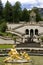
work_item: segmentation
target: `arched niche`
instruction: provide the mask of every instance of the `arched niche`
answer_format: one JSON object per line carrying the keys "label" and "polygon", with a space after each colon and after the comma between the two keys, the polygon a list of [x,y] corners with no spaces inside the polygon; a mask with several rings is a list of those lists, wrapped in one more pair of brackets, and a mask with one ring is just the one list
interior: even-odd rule
{"label": "arched niche", "polygon": [[32,28],[30,31],[30,36],[32,37],[34,34],[34,30]]}
{"label": "arched niche", "polygon": [[25,31],[26,35],[29,35],[29,30],[27,28]]}
{"label": "arched niche", "polygon": [[35,29],[35,35],[38,35],[38,29]]}

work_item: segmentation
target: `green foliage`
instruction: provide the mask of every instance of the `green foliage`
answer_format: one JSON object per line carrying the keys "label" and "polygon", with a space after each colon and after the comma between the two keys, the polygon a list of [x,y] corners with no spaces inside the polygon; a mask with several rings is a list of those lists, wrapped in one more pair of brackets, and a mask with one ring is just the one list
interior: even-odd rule
{"label": "green foliage", "polygon": [[4,21],[5,22],[7,21],[5,19],[1,19],[0,22],[1,25]]}
{"label": "green foliage", "polygon": [[22,12],[22,20],[28,22],[29,20],[29,13],[25,7],[24,10]]}
{"label": "green foliage", "polygon": [[1,22],[0,28],[0,32],[5,32],[7,28],[7,25],[4,21],[2,24]]}
{"label": "green foliage", "polygon": [[41,21],[43,21],[43,18],[41,18]]}
{"label": "green foliage", "polygon": [[11,22],[12,20],[12,7],[9,1],[7,1],[5,5],[4,12],[3,11],[6,21],[7,21]]}
{"label": "green foliage", "polygon": [[41,37],[42,43],[43,41],[43,37]]}
{"label": "green foliage", "polygon": [[16,40],[16,36],[13,36],[13,40],[17,41]]}
{"label": "green foliage", "polygon": [[32,10],[36,13],[36,22],[39,22],[41,19],[39,12],[39,9],[36,7],[35,6]]}
{"label": "green foliage", "polygon": [[0,36],[4,36],[7,37],[5,36],[12,37],[12,34],[10,33],[4,32],[0,32]]}
{"label": "green foliage", "polygon": [[0,31],[0,36],[6,36],[8,34],[1,32]]}
{"label": "green foliage", "polygon": [[14,15],[13,19],[14,17],[13,21],[16,23],[18,23],[20,21],[21,11],[21,6],[20,2],[16,2],[14,6],[13,7],[13,14],[14,12],[13,17]]}
{"label": "green foliage", "polygon": [[[29,20],[29,15],[31,11],[31,9],[29,12],[25,7],[23,11],[21,8],[21,3],[18,1],[16,2],[14,6],[12,6],[10,2],[7,0],[6,5],[5,3],[5,7],[3,7],[3,5],[1,1],[1,0],[0,1],[0,23],[2,23],[6,21],[6,22],[13,23],[14,22],[15,23],[19,23],[19,21],[24,21],[28,22],[30,19]],[[41,19],[40,14],[38,8],[35,7],[32,9],[36,14],[36,22],[41,21],[43,21],[43,19]]]}
{"label": "green foliage", "polygon": [[0,21],[2,19],[3,15],[3,5],[1,1],[1,0],[0,1]]}

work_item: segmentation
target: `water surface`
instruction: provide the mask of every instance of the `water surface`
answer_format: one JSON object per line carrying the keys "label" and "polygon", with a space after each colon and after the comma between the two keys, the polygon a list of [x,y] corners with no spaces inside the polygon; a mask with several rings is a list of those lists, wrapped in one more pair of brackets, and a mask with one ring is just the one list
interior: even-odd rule
{"label": "water surface", "polygon": [[33,62],[31,63],[5,63],[2,61],[6,58],[4,57],[0,57],[0,65],[43,65],[43,56],[31,56],[31,58]]}

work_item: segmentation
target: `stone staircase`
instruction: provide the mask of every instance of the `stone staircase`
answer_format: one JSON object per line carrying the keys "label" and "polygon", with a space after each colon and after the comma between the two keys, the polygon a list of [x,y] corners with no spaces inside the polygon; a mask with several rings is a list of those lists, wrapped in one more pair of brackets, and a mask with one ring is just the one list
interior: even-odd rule
{"label": "stone staircase", "polygon": [[5,32],[9,32],[18,36],[21,38],[24,38],[22,36],[23,34],[19,32],[12,30],[11,31],[7,31]]}
{"label": "stone staircase", "polygon": [[16,27],[11,30],[15,30],[19,28],[24,27],[25,24],[23,24],[21,25]]}
{"label": "stone staircase", "polygon": [[40,43],[32,42],[27,42],[23,43],[17,44],[17,47],[33,47],[37,48],[41,47]]}

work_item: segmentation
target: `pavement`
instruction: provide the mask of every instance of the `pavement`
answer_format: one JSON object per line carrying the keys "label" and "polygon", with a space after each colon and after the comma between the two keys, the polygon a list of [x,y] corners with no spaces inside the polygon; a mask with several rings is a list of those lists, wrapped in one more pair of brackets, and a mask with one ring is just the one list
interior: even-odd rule
{"label": "pavement", "polygon": [[0,39],[0,44],[14,44],[14,41],[12,40],[8,40]]}

